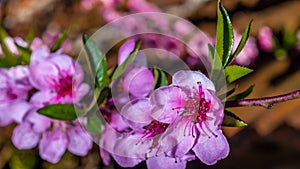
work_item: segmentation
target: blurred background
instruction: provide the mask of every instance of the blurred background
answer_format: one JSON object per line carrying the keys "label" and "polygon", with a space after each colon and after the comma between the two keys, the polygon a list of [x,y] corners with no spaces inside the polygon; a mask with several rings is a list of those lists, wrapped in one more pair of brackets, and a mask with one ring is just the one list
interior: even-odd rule
{"label": "blurred background", "polygon": [[[130,6],[126,6],[127,0],[112,7],[107,0],[0,0],[0,24],[13,37],[22,37],[37,36],[46,39],[57,35],[68,29],[68,44],[65,51],[75,57],[80,50],[82,33],[91,34],[103,25],[120,16],[112,17],[111,13],[123,15],[131,13],[147,11],[161,11],[179,16],[187,19],[198,27],[209,36],[214,37],[216,29],[216,0],[162,0],[134,1]],[[300,88],[300,34],[299,30],[300,22],[300,0],[222,0],[223,5],[227,9],[232,21],[233,26],[236,32],[242,34],[249,21],[253,18],[253,24],[251,34],[255,46],[250,47],[244,53],[249,61],[243,64],[256,70],[248,77],[235,82],[239,84],[238,91],[242,91],[255,83],[255,87],[249,98],[263,97],[283,94]],[[188,164],[188,168],[201,168],[250,169],[254,168],[261,169],[300,169],[300,99],[278,104],[268,110],[258,107],[247,107],[230,109],[249,125],[243,128],[233,128],[227,127],[223,128],[231,147],[230,155],[213,166],[206,166],[199,161],[195,161]],[[99,156],[96,144],[88,156],[82,158],[66,153],[61,161],[57,164],[51,164],[40,159],[37,149],[25,151],[16,150],[10,140],[14,124],[4,128],[0,126],[0,169],[29,169],[34,168],[57,169],[77,169],[122,168],[115,164],[108,167],[104,167]],[[145,163],[134,168],[146,168]],[[269,38],[266,46],[262,40]]]}

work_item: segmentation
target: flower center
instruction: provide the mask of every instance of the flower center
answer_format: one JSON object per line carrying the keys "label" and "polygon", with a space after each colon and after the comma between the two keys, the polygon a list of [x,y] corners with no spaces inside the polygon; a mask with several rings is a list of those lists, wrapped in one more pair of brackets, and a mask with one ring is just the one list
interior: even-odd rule
{"label": "flower center", "polygon": [[205,97],[205,95],[202,89],[200,82],[196,83],[199,85],[198,89],[194,89],[191,94],[191,98],[190,96],[186,101],[182,115],[186,117],[191,117],[191,120],[195,123],[201,123],[204,121],[208,120],[209,118],[207,115],[207,114],[210,110],[211,106],[211,102],[206,100]]}
{"label": "flower center", "polygon": [[206,113],[208,113],[210,109],[211,105],[212,104],[204,99],[205,98],[200,98],[199,101],[198,109],[197,114],[196,121],[199,123],[208,119],[208,117]]}
{"label": "flower center", "polygon": [[55,89],[59,96],[63,96],[61,97],[68,96],[72,96],[72,76],[68,75],[62,75],[61,77],[55,86]]}
{"label": "flower center", "polygon": [[206,101],[204,92],[203,91],[202,87],[200,82],[196,83],[198,84],[198,91],[196,95],[197,97],[198,95],[198,101],[197,116],[195,120],[199,123],[201,124],[202,122],[207,120],[208,118],[207,114],[205,113],[208,113],[210,109],[211,105],[210,101]]}
{"label": "flower center", "polygon": [[145,132],[144,138],[145,137],[155,137],[155,136],[160,134],[164,132],[167,128],[170,125],[167,123],[162,123],[155,120],[153,121],[149,124],[150,125],[144,127],[146,131]]}

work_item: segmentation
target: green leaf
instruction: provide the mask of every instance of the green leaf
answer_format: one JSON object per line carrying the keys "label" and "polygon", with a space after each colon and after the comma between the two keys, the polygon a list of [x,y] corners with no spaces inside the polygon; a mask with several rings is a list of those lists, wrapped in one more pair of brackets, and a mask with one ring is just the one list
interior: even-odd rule
{"label": "green leaf", "polygon": [[250,68],[243,67],[236,65],[231,65],[233,66],[229,66],[225,68],[225,73],[228,83],[231,83],[252,72],[254,70],[248,69]]}
{"label": "green leaf", "polygon": [[133,51],[131,53],[121,65],[117,67],[117,68],[114,73],[112,77],[112,81],[118,78],[134,60],[140,47],[141,43],[142,42],[138,42],[135,47]]}
{"label": "green leaf", "polygon": [[[107,72],[107,63],[106,58],[99,50],[96,45],[93,41],[89,40],[89,38],[87,35],[83,35],[83,40],[88,57],[88,61],[87,61],[92,73],[92,77],[95,77],[96,79],[96,87],[101,89],[101,90],[109,85],[110,81]],[[96,75],[96,76],[93,75],[97,74]]]}
{"label": "green leaf", "polygon": [[233,127],[242,127],[247,126],[247,124],[237,116],[231,112],[227,110],[224,110],[224,118],[222,124],[222,126]]}
{"label": "green leaf", "polygon": [[21,54],[19,58],[19,64],[29,64],[30,62],[30,58],[32,51],[28,48],[23,47],[17,44],[16,45],[18,49]]}
{"label": "green leaf", "polygon": [[211,64],[211,69],[209,70],[210,76],[209,76],[211,80],[212,80],[215,85],[217,91],[222,88],[223,88],[225,84],[222,82],[225,82],[226,79],[225,79],[223,67],[221,62],[214,47],[210,44],[208,44],[209,52],[209,56]]}
{"label": "green leaf", "polygon": [[93,116],[88,117],[87,126],[88,131],[95,134],[101,133],[102,129],[101,131],[101,123],[102,125],[100,118],[95,114],[91,115]]}
{"label": "green leaf", "polygon": [[51,104],[53,105],[48,105],[36,111],[40,114],[50,117],[54,119],[70,121],[76,120],[77,116],[74,105],[72,104]]}
{"label": "green leaf", "polygon": [[155,83],[154,87],[155,89],[160,87],[162,86],[166,86],[168,85],[168,81],[165,73],[160,69],[155,68],[154,71],[154,75],[155,81],[154,85]]}
{"label": "green leaf", "polygon": [[57,39],[56,41],[51,48],[51,52],[54,52],[58,50],[59,49],[66,38],[68,34],[68,32],[66,29]]}
{"label": "green leaf", "polygon": [[216,49],[217,53],[219,56],[223,66],[224,65],[228,62],[228,60],[230,55],[232,51],[234,39],[233,30],[231,22],[228,14],[225,8],[224,8],[219,0],[218,4],[217,21],[216,43]]}
{"label": "green leaf", "polygon": [[233,96],[226,100],[229,101],[233,101],[246,98],[248,96],[252,93],[254,86],[255,85],[252,85],[244,91]]}
{"label": "green leaf", "polygon": [[223,94],[222,94],[219,96],[218,97],[222,100],[227,97],[234,93],[238,87],[238,85],[235,86],[235,87]]}
{"label": "green leaf", "polygon": [[110,88],[108,87],[106,87],[102,89],[99,96],[97,101],[98,105],[102,104],[107,99],[110,94]]}
{"label": "green leaf", "polygon": [[250,35],[250,32],[253,20],[251,20],[243,34],[243,35],[237,47],[237,48],[233,54],[229,59],[227,63],[226,62],[226,66],[231,64],[238,55],[241,52],[245,45]]}
{"label": "green leaf", "polygon": [[33,40],[36,36],[35,37],[35,32],[34,28],[31,27],[26,37],[25,36],[25,40],[27,43],[28,41],[30,45],[31,44]]}
{"label": "green leaf", "polygon": [[15,56],[14,55],[10,50],[5,40],[5,39],[9,37],[6,31],[1,27],[0,28],[0,42],[3,52],[5,56],[4,58],[1,58],[1,62],[2,62],[1,66],[5,67],[9,67],[17,65],[17,57]]}

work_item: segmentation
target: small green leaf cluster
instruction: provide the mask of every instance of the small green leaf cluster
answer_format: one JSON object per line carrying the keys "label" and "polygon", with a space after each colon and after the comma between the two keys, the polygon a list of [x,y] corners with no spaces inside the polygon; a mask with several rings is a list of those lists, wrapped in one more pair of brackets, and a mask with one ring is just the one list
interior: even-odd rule
{"label": "small green leaf cluster", "polygon": [[[236,65],[232,65],[232,63],[242,50],[244,47],[250,35],[250,31],[252,24],[252,19],[245,30],[241,39],[235,51],[233,49],[234,39],[233,27],[228,13],[219,0],[218,2],[217,17],[216,46],[209,45],[209,50],[210,54],[209,55],[211,60],[212,68],[211,79],[218,79],[220,72],[224,70],[224,74],[228,85],[247,75],[251,73],[253,70],[242,66]],[[247,125],[240,118],[231,112],[225,109],[225,115],[223,123],[224,126],[228,126],[239,127]],[[254,86],[250,86],[246,91],[237,94],[233,96],[229,97],[231,95],[236,91],[236,87],[225,93],[219,96],[221,99],[225,99],[227,101],[234,101],[238,100],[243,99],[249,95],[252,91]]]}

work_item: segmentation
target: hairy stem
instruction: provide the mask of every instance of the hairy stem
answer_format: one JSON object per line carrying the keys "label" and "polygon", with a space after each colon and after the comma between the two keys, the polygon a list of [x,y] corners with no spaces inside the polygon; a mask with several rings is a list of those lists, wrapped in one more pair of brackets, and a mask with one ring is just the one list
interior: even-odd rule
{"label": "hairy stem", "polygon": [[260,98],[250,99],[245,99],[233,101],[230,101],[226,102],[225,107],[233,107],[252,106],[260,106],[269,109],[275,104],[277,103],[284,102],[286,101],[295,99],[300,98],[300,88],[299,90],[293,91],[293,92],[281,95],[269,97]]}

